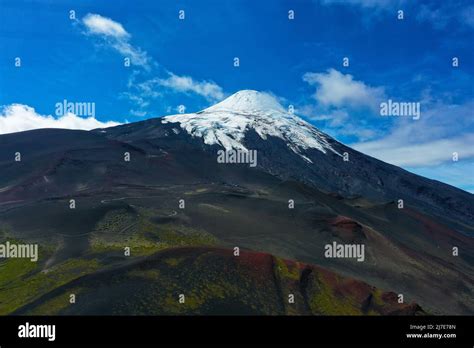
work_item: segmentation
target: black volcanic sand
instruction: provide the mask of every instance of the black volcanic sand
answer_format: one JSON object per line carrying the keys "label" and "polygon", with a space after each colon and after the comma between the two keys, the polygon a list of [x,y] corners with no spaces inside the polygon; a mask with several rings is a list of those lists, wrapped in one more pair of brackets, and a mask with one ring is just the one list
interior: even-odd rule
{"label": "black volcanic sand", "polygon": [[[347,204],[344,199],[290,182],[277,184],[270,181],[268,185],[250,185],[246,188],[236,185],[199,184],[174,186],[169,188],[160,187],[130,188],[123,191],[130,197],[106,195],[97,197],[85,195],[76,199],[76,210],[70,210],[67,199],[58,199],[10,210],[2,215],[2,220],[9,225],[16,238],[54,245],[55,251],[48,259],[46,270],[74,257],[96,257],[106,265],[121,265],[123,261],[123,246],[131,246],[134,256],[142,256],[161,249],[175,246],[216,244],[231,248],[235,246],[268,252],[279,256],[325,267],[346,276],[362,279],[382,289],[392,290],[404,294],[406,301],[415,301],[431,313],[471,313],[470,298],[465,296],[472,291],[472,278],[461,277],[462,272],[473,275],[469,255],[453,259],[450,263],[442,261],[445,257],[437,246],[441,243],[471,243],[455,235],[442,234],[444,239],[436,239],[436,231],[425,231],[424,226],[392,204],[362,208]],[[360,263],[354,260],[324,258],[324,245],[334,240],[339,242],[366,243],[366,261]],[[179,209],[177,197],[185,198],[185,209]],[[288,209],[288,199],[295,200],[295,209]],[[108,227],[100,231],[99,225],[105,221]],[[419,231],[423,234],[408,233],[404,231]],[[439,284],[443,284],[443,291],[439,290]],[[348,220],[337,221],[342,216]]]}

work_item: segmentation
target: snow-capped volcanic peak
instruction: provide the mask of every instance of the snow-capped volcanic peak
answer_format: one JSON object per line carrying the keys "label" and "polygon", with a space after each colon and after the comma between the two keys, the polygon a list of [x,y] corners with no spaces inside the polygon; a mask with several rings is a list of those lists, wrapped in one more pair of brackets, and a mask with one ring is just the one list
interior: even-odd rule
{"label": "snow-capped volcanic peak", "polygon": [[301,151],[308,149],[316,149],[324,153],[330,151],[340,155],[328,142],[328,137],[310,124],[298,117],[290,113],[270,94],[251,90],[244,90],[236,93],[222,101],[198,113],[182,114],[163,117],[162,123],[177,123],[191,135],[203,138],[204,143],[209,145],[218,144],[226,149],[247,150],[244,144],[245,135],[248,130],[253,129],[264,141],[270,136],[277,137],[285,141],[288,147],[305,160],[312,163]]}
{"label": "snow-capped volcanic peak", "polygon": [[243,90],[238,92],[237,92],[224,100],[204,110],[206,112],[227,111],[249,113],[271,111],[285,112],[285,110],[281,104],[274,97],[269,94],[260,92],[253,90]]}

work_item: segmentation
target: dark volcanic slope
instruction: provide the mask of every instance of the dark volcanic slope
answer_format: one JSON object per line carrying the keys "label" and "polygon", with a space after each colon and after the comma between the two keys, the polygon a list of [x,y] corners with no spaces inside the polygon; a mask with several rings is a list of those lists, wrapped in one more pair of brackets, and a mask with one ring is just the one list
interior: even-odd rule
{"label": "dark volcanic slope", "polygon": [[[235,257],[232,250],[209,248],[181,248],[167,250],[126,266],[112,270],[84,276],[64,285],[16,311],[15,314],[112,315],[164,315],[189,314],[212,315],[286,315],[304,314],[327,315],[379,315],[412,315],[425,314],[417,304],[399,304],[395,293],[383,292],[360,281],[342,277],[318,267],[303,264],[274,257],[268,254],[243,251]],[[70,293],[76,294],[77,302],[72,305],[67,304]],[[184,303],[180,303],[179,297],[184,294]],[[290,303],[290,295],[295,297]]]}
{"label": "dark volcanic slope", "polygon": [[[312,166],[297,156],[278,138],[262,139],[251,130],[246,133],[245,145],[258,151],[258,168],[250,168],[246,165],[218,164],[216,158],[217,145],[210,146],[180,130],[177,124],[162,124],[158,118],[141,122],[97,131],[39,130],[0,136],[0,238],[39,242],[44,249],[39,269],[31,270],[20,283],[13,274],[0,278],[2,313],[8,313],[85,274],[95,273],[97,267],[121,267],[139,257],[171,247],[213,245],[229,247],[237,246],[323,267],[344,276],[356,278],[380,289],[404,295],[406,303],[414,301],[431,314],[474,314],[474,286],[473,195],[444,184],[425,179],[361,154],[331,140],[338,152],[350,152],[350,162],[343,162],[341,157],[309,149],[304,154],[313,161]],[[365,262],[348,259],[329,259],[324,256],[324,246],[334,241],[341,243],[361,243],[366,246]],[[132,247],[131,259],[123,259],[124,246]],[[13,162],[14,152],[22,152],[22,162]],[[405,208],[397,209],[396,199],[404,199]],[[69,209],[70,198],[76,199],[76,210]],[[0,263],[0,267],[15,270],[14,265]],[[185,209],[178,207],[178,199],[185,199]],[[295,200],[295,209],[288,209],[289,199]],[[124,152],[130,152],[131,162],[124,161]],[[453,247],[459,247],[459,256],[452,256]],[[78,272],[72,265],[85,263]],[[37,289],[43,282],[48,285]]]}
{"label": "dark volcanic slope", "polygon": [[[339,193],[344,196],[359,196],[378,202],[402,199],[408,204],[450,220],[455,224],[462,222],[457,226],[467,233],[474,234],[474,195],[446,184],[419,176],[356,151],[328,137],[329,144],[341,154],[348,152],[350,161],[345,162],[342,157],[330,152],[326,153],[313,149],[308,149],[303,153],[314,162],[309,164],[293,153],[282,139],[270,137],[271,141],[264,140],[253,130],[249,128],[243,142],[247,148],[258,150],[258,166],[265,171],[277,175],[283,179],[304,182],[325,191]],[[166,147],[169,142],[172,149],[177,142],[180,146],[184,143],[193,143],[193,148],[197,147],[212,154],[215,161],[215,153],[221,148],[215,145],[211,146],[205,145],[200,138],[190,140],[185,131],[177,135],[173,129],[180,129],[179,124],[161,124],[160,119],[152,119],[141,122],[107,129],[107,137],[140,146],[155,144]],[[462,223],[468,224],[468,229],[462,227]]]}

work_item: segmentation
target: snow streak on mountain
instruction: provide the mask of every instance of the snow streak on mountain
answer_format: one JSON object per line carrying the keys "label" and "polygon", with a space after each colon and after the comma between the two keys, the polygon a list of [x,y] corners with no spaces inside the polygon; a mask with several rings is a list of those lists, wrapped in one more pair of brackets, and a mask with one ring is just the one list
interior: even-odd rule
{"label": "snow streak on mountain", "polygon": [[315,128],[315,127],[289,112],[272,96],[266,93],[250,90],[243,90],[236,93],[219,103],[200,112],[187,114],[181,114],[164,117],[162,123],[177,123],[191,135],[203,138],[204,142],[209,145],[217,144],[228,150],[234,149],[247,151],[244,141],[246,132],[252,128],[264,141],[269,136],[277,137],[284,140],[289,148],[308,162],[313,163],[310,159],[302,154],[300,150],[316,149],[324,153],[331,152],[340,155],[328,142],[329,137]]}

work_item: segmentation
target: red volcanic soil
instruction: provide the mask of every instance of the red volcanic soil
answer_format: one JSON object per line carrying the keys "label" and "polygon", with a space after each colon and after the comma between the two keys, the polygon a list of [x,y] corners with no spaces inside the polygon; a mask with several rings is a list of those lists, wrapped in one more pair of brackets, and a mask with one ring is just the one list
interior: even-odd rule
{"label": "red volcanic soil", "polygon": [[[359,315],[370,314],[407,315],[424,314],[423,310],[416,305],[398,304],[394,293],[385,293],[361,281],[339,275],[322,267],[281,259],[266,253],[240,250],[240,256],[234,256],[234,250],[210,247],[184,247],[164,250],[133,263],[109,270],[104,270],[77,278],[19,309],[13,314],[41,313],[51,302],[63,297],[73,289],[81,289],[81,303],[59,309],[54,314],[71,315],[84,314],[121,315],[174,315],[178,314],[211,315]],[[177,294],[184,293],[189,301],[182,305],[177,304]],[[294,294],[295,303],[290,304],[288,300],[290,294]]]}
{"label": "red volcanic soil", "polygon": [[423,230],[429,238],[436,242],[441,244],[448,243],[453,243],[453,241],[457,241],[459,243],[464,243],[461,245],[474,245],[473,239],[463,235],[446,226],[434,221],[427,216],[417,211],[410,208],[406,208],[402,210],[408,215],[416,220],[423,225]]}
{"label": "red volcanic soil", "polygon": [[[274,301],[283,303],[286,299],[286,290],[311,302],[311,297],[317,296],[317,287],[308,288],[308,282],[323,284],[328,294],[338,301],[348,302],[348,306],[352,306],[348,313],[352,313],[358,310],[362,313],[367,313],[389,315],[412,315],[424,313],[420,306],[414,303],[408,304],[399,304],[397,296],[394,292],[384,292],[362,281],[353,278],[342,276],[334,272],[319,266],[278,258],[280,264],[286,266],[286,271],[282,272],[278,265],[277,258],[271,254],[241,249],[239,256],[234,256],[234,249],[200,247],[172,249],[166,253],[185,255],[189,253],[196,254],[205,254],[213,258],[213,262],[218,261],[214,256],[219,255],[220,264],[225,265],[224,270],[229,274],[235,271],[233,267],[237,268],[238,274],[256,285],[257,291],[270,291],[270,287],[278,289],[282,298]],[[297,313],[292,310],[292,314],[319,314],[312,308],[305,308],[299,305]],[[353,225],[353,220],[348,222]]]}
{"label": "red volcanic soil", "polygon": [[248,267],[257,271],[262,271],[266,272],[270,270],[273,260],[273,256],[267,253],[241,250],[238,258],[236,258],[239,264],[244,265],[242,266]]}
{"label": "red volcanic soil", "polygon": [[362,226],[355,221],[347,217],[340,215],[330,221],[331,225],[341,228],[345,229],[352,230],[355,228],[359,228]]}
{"label": "red volcanic soil", "polygon": [[332,228],[332,232],[339,237],[344,241],[349,242],[364,239],[366,238],[363,226],[356,221],[347,217],[340,215],[330,220],[329,219],[329,223]]}

